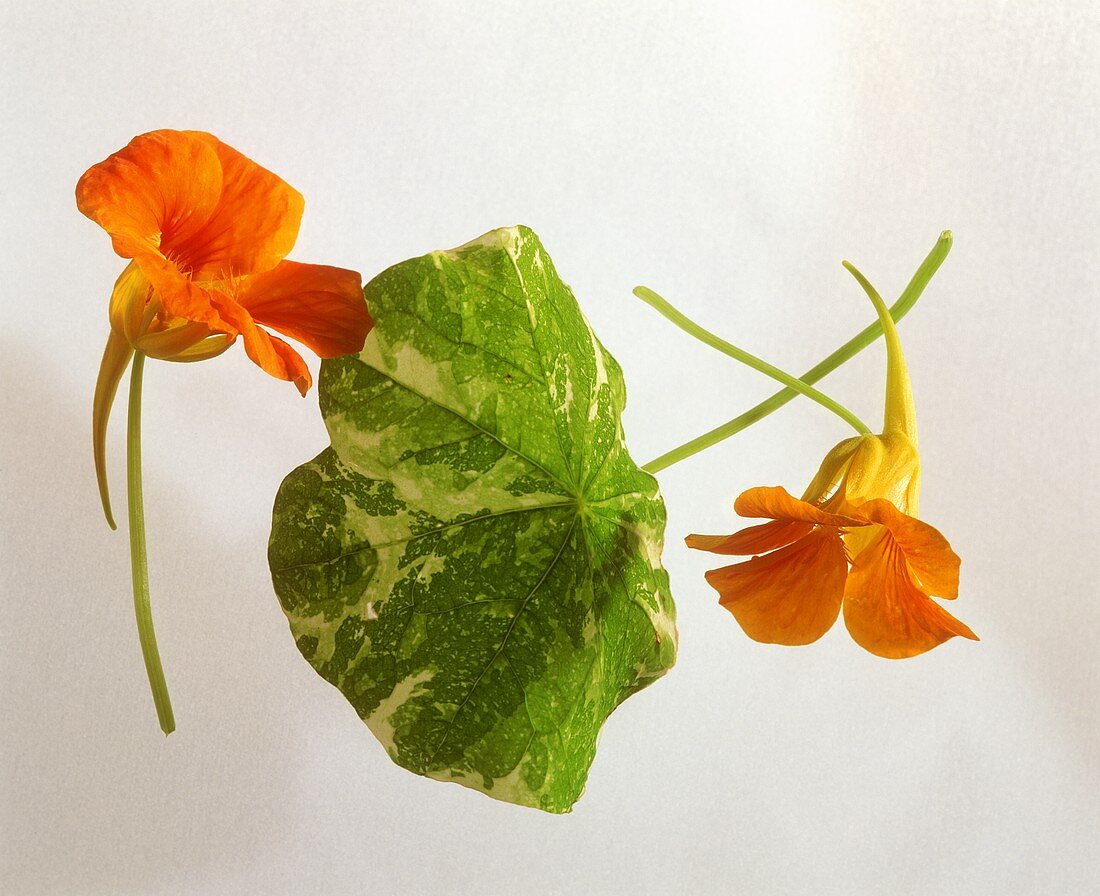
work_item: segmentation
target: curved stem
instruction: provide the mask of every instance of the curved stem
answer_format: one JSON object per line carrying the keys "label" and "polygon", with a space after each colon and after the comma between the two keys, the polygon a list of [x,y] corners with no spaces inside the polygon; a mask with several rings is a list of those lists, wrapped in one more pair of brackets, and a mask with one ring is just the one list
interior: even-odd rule
{"label": "curved stem", "polygon": [[151,612],[144,519],[141,461],[141,395],[145,354],[135,351],[131,369],[127,432],[127,490],[132,579],[135,611],[141,647],[148,677],[161,729],[166,735],[175,730],[174,716],[157,645]]}
{"label": "curved stem", "polygon": [[910,381],[899,337],[893,321],[883,299],[863,274],[850,262],[844,260],[843,265],[855,278],[870,299],[883,326],[887,353],[886,396],[884,418],[884,431],[895,429],[905,433],[915,445],[917,437],[915,411]]}
{"label": "curved stem", "polygon": [[[732,420],[664,454],[643,466],[647,472],[656,473],[705,449],[739,432],[783,406],[799,394],[792,389],[785,388]],[[944,230],[936,244],[924,260],[898,300],[890,309],[890,315],[896,323],[911,309],[949,253],[952,243],[952,233]],[[798,378],[809,385],[816,382],[874,342],[883,332],[881,322],[876,321]]]}
{"label": "curved stem", "polygon": [[759,372],[774,379],[828,409],[846,421],[860,434],[870,434],[870,429],[856,415],[834,400],[801,380],[717,336],[688,318],[655,292],[647,287],[639,286],[634,289],[634,294],[648,304],[681,329],[708,345]]}

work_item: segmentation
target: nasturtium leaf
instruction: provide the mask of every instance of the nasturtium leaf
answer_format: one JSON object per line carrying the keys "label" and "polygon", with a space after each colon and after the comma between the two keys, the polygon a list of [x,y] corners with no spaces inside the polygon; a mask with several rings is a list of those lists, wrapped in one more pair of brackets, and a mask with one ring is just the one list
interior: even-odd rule
{"label": "nasturtium leaf", "polygon": [[453,251],[439,251],[395,265],[366,285],[365,295],[376,324],[361,354],[323,362],[318,393],[332,445],[286,478],[276,500],[269,556],[274,585],[301,653],[325,679],[338,687],[398,764],[416,773],[469,786],[499,799],[558,813],[568,811],[582,793],[602,723],[620,702],[666,672],[675,660],[677,637],[667,575],[660,562],[666,513],[655,480],[636,466],[626,452],[620,420],[626,396],[620,367],[599,343],[534,232],[521,227],[495,230]]}

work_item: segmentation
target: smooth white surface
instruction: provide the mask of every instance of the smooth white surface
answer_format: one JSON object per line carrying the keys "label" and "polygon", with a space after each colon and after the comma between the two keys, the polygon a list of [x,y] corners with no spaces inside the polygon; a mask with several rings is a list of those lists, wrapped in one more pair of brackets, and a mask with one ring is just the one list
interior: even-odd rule
{"label": "smooth white surface", "polygon": [[[1097,296],[1100,14],[1094,3],[298,3],[3,3],[0,24],[0,315],[0,585],[2,620],[0,891],[11,894],[708,893],[1087,893],[1100,891],[1100,739],[1097,559]],[[919,659],[891,663],[861,652],[840,625],[812,648],[772,649],[747,641],[701,577],[712,559],[682,547],[684,533],[733,530],[732,497],[754,483],[801,489],[845,425],[804,401],[660,478],[670,512],[666,558],[680,611],[681,661],[668,677],[630,701],[607,723],[586,794],[571,816],[550,817],[417,777],[393,766],[351,709],[298,655],[270,586],[265,557],[271,501],[283,474],[327,444],[315,403],[254,369],[240,349],[198,366],[147,364],[144,444],[153,608],[180,730],[166,741],[157,730],[131,614],[126,537],[102,524],[92,474],[88,419],[112,281],[122,266],[104,234],[75,211],[72,188],[84,168],[154,127],[206,128],[281,175],[308,197],[295,259],[356,267],[369,277],[394,262],[520,221],[536,229],[628,378],[627,435],[640,462],[747,409],[774,387],[677,332],[629,294],[643,282],[742,346],[802,371],[872,319],[871,308],[839,262],[851,258],[891,299],[945,227],[955,230],[955,251],[901,330],[914,379],[925,471],[922,512],[965,558],[957,612],[984,640],[955,641]],[[885,359],[878,345],[822,384],[867,420],[879,420]],[[122,413],[110,435],[115,501],[124,502]]]}

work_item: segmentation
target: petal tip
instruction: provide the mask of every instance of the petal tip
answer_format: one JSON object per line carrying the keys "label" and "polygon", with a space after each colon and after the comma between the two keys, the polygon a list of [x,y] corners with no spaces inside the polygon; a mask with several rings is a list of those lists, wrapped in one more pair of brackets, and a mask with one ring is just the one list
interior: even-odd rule
{"label": "petal tip", "polygon": [[971,629],[963,623],[959,622],[959,626],[961,630],[957,632],[958,635],[974,642],[980,642],[981,638]]}

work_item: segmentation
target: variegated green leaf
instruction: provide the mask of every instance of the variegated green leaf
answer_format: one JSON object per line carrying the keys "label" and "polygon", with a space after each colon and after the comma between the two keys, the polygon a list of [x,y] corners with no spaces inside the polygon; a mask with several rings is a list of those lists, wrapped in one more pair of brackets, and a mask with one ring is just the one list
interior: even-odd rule
{"label": "variegated green leaf", "polygon": [[523,227],[496,230],[456,250],[437,252],[396,265],[370,282],[364,291],[376,324],[361,355],[323,362],[318,392],[332,446],[286,477],[276,501],[269,557],[275,587],[301,652],[323,677],[340,689],[397,763],[419,774],[476,788],[493,797],[554,812],[567,812],[582,793],[602,723],[621,701],[667,671],[677,652],[674,608],[660,559],[666,514],[654,479],[637,468],[626,451],[620,420],[626,397],[620,369],[595,336],[534,233]]}

